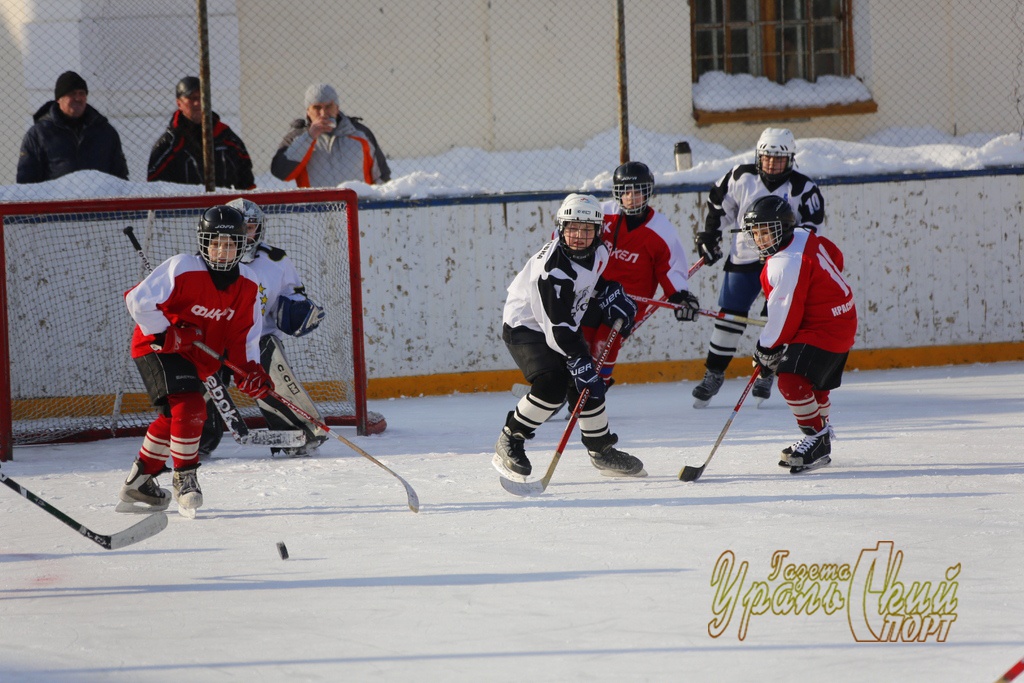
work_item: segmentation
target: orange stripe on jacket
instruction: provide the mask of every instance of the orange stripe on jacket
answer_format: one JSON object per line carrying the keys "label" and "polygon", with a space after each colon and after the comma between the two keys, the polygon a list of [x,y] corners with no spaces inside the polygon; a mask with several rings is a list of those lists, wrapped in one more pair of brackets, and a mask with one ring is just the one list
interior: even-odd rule
{"label": "orange stripe on jacket", "polygon": [[306,169],[316,145],[316,140],[314,139],[296,168],[285,178],[285,181],[295,180],[297,187],[310,187],[308,173]]}

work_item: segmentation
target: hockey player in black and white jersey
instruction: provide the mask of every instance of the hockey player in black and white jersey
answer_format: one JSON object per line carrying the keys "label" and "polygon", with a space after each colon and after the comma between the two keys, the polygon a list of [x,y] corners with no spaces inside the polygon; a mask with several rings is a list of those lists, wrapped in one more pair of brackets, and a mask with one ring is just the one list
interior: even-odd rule
{"label": "hockey player in black and white jersey", "polygon": [[[696,251],[710,266],[722,258],[721,240],[723,232],[731,236],[730,250],[725,263],[723,282],[718,304],[722,312],[747,317],[753,303],[761,291],[760,276],[763,266],[761,255],[746,233],[741,230],[740,220],[755,200],[768,195],[782,196],[789,203],[800,226],[817,233],[822,228],[825,215],[823,198],[817,185],[807,176],[795,170],[796,145],[792,132],[787,129],[766,128],[757,142],[755,163],[739,165],[733,168],[710,190],[704,230],[696,235]],[[693,389],[694,407],[704,408],[723,385],[726,369],[734,356],[746,324],[717,320],[710,340],[703,380]],[[752,394],[759,404],[770,397],[774,375],[758,377],[752,388]]]}
{"label": "hockey player in black and white jersey", "polygon": [[618,283],[604,280],[601,276],[609,261],[609,252],[600,239],[603,217],[601,203],[592,195],[570,194],[563,202],[556,217],[557,238],[544,245],[529,261],[509,286],[503,314],[502,336],[512,357],[532,388],[508,415],[496,445],[493,465],[504,477],[524,482],[533,470],[525,451],[525,440],[532,438],[536,429],[553,415],[563,401],[574,407],[582,390],[590,391],[579,418],[582,441],[588,451],[593,465],[607,475],[637,477],[646,475],[641,460],[615,448],[617,436],[610,432],[605,407],[605,382],[600,378],[579,324],[592,300],[599,305],[612,325],[616,318],[624,321],[620,334],[627,337],[632,327],[637,307]]}
{"label": "hockey player in black and white jersey", "polygon": [[[304,285],[293,263],[284,250],[265,243],[265,216],[261,208],[250,200],[239,198],[226,204],[239,210],[245,217],[248,229],[247,248],[242,260],[258,276],[263,326],[260,341],[260,362],[273,379],[274,391],[284,396],[321,421],[322,417],[306,391],[290,368],[282,343],[285,335],[300,337],[316,329],[325,316],[324,310],[306,296]],[[308,422],[272,397],[268,396],[256,402],[270,430],[300,430],[305,434],[306,444],[293,448],[271,448],[272,455],[280,453],[290,457],[307,456],[328,438],[327,433]],[[210,454],[219,443],[225,427],[217,411],[208,406],[208,417],[200,444],[200,458]]]}

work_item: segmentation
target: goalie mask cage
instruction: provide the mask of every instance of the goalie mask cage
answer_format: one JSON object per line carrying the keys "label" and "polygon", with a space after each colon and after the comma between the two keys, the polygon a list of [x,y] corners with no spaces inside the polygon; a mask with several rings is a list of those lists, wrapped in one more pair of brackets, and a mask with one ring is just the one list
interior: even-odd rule
{"label": "goalie mask cage", "polygon": [[[155,414],[128,350],[133,326],[122,295],[146,276],[140,257],[123,231],[130,224],[153,267],[177,253],[197,253],[196,226],[205,209],[242,196],[259,204],[265,213],[265,241],[286,251],[295,264],[310,297],[322,305],[328,314],[317,330],[301,338],[285,337],[284,346],[295,375],[304,385],[329,425],[356,426],[359,434],[378,433],[387,427],[382,415],[367,412],[356,194],[349,190],[308,190],[280,192],[13,203],[0,204],[0,461],[11,459],[14,445],[85,440],[142,434]],[[259,411],[248,397],[233,389],[232,394],[248,425],[262,426]]]}

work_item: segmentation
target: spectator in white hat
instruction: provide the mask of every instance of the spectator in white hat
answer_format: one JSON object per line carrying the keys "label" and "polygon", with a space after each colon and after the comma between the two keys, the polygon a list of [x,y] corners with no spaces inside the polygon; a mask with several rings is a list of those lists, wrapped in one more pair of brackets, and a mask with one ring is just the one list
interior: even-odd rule
{"label": "spectator in white hat", "polygon": [[281,180],[294,181],[298,187],[334,187],[346,181],[360,181],[369,184],[378,184],[390,180],[390,169],[372,131],[357,118],[347,116],[340,111],[337,92],[330,84],[318,83],[310,86],[305,93],[306,118],[292,121],[291,129],[282,140],[271,164],[271,173]]}

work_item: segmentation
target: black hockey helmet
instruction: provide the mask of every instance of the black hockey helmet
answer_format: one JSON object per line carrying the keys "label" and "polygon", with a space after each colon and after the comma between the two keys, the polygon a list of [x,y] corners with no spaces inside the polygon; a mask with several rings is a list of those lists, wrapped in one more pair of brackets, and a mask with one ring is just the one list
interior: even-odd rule
{"label": "black hockey helmet", "polygon": [[[653,175],[646,164],[636,161],[629,161],[617,167],[613,174],[613,197],[620,205],[624,213],[628,215],[642,215],[646,210],[655,184]],[[643,200],[639,205],[629,208],[625,207],[622,200],[623,194],[637,189],[641,194]]]}
{"label": "black hockey helmet", "polygon": [[756,200],[744,214],[742,231],[749,234],[760,254],[765,257],[775,254],[787,244],[794,231],[797,222],[796,217],[789,203],[785,198],[774,195],[767,195]]}
{"label": "black hockey helmet", "polygon": [[[233,207],[220,205],[212,207],[204,212],[197,225],[197,238],[200,254],[210,270],[221,271],[229,271],[236,267],[245,254],[246,248],[247,225],[243,214]],[[211,244],[216,241],[222,242],[221,237],[229,237],[234,246],[234,250],[224,249],[215,257],[210,253]]]}

